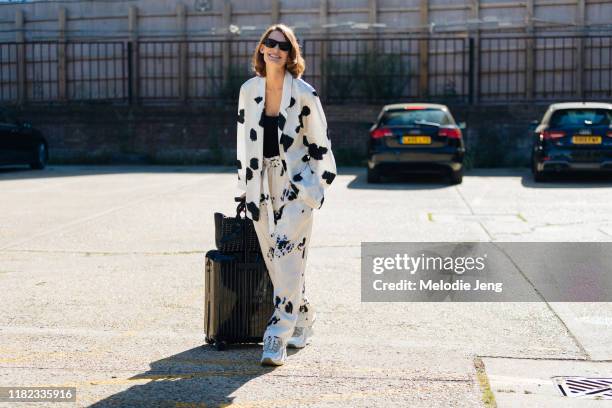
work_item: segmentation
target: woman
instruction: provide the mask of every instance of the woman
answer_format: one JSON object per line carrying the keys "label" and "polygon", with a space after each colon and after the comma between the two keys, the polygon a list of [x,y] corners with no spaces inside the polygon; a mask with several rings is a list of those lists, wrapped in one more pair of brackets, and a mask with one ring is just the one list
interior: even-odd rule
{"label": "woman", "polygon": [[305,296],[304,275],[313,219],[313,210],[321,208],[324,198],[324,191],[336,177],[336,166],[327,129],[326,119],[319,98],[313,87],[300,78],[305,66],[295,34],[284,24],[270,26],[261,37],[253,55],[252,62],[256,76],[246,81],[240,88],[238,112],[237,143],[238,186],[246,197],[246,216],[253,220],[263,254],[274,288],[274,312],[269,321],[264,336],[264,346],[261,362],[265,365],[282,365],[286,358],[286,346],[304,348],[311,333],[316,314]]}

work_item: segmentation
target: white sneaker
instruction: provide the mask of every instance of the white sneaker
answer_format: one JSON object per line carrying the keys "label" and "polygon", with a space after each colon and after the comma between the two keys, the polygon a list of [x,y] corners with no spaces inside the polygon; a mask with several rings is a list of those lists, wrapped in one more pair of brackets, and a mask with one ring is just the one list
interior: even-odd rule
{"label": "white sneaker", "polygon": [[262,365],[271,365],[278,366],[283,365],[287,357],[286,349],[286,345],[284,344],[282,339],[276,336],[267,336],[264,340],[263,352],[261,362]]}
{"label": "white sneaker", "polygon": [[309,342],[310,337],[314,334],[314,330],[312,326],[308,327],[298,327],[296,326],[293,333],[291,337],[288,341],[287,346],[291,348],[296,348],[300,349],[305,347]]}

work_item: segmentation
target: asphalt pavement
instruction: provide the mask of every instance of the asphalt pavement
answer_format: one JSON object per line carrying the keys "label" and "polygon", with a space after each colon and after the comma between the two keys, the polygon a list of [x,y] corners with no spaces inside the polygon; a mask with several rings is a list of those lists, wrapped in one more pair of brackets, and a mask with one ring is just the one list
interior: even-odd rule
{"label": "asphalt pavement", "polygon": [[[0,286],[3,310],[0,314],[0,386],[76,386],[77,406],[268,407],[515,407],[584,407],[610,405],[610,401],[563,397],[550,378],[561,375],[612,377],[612,304],[552,302],[494,303],[365,303],[360,298],[360,242],[379,241],[518,241],[527,242],[612,241],[612,179],[571,179],[535,184],[524,169],[472,170],[460,186],[452,186],[437,178],[406,178],[375,185],[366,184],[364,168],[341,168],[321,210],[316,211],[306,277],[310,301],[319,313],[312,344],[300,351],[290,351],[286,365],[275,369],[259,366],[261,346],[239,346],[220,352],[205,344],[203,329],[204,253],[214,247],[213,212],[234,213],[235,170],[216,166],[53,166],[41,171],[13,168],[0,168]],[[44,406],[39,403],[0,403],[4,406]]]}

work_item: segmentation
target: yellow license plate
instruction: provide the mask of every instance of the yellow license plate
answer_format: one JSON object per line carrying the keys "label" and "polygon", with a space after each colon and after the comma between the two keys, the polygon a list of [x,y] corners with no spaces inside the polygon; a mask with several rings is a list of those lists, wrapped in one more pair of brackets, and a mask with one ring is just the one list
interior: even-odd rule
{"label": "yellow license plate", "polygon": [[601,136],[586,136],[574,135],[572,139],[572,143],[575,144],[601,144],[602,141]]}
{"label": "yellow license plate", "polygon": [[403,136],[402,139],[402,144],[431,144],[431,137],[429,136]]}

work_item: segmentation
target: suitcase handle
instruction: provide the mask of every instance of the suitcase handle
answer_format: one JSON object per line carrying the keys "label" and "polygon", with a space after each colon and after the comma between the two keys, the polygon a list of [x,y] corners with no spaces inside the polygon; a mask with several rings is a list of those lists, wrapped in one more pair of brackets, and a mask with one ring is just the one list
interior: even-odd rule
{"label": "suitcase handle", "polygon": [[[242,219],[243,225],[243,237],[244,259],[244,263],[246,264],[248,259],[247,246],[247,226],[246,203],[246,195],[242,196],[236,197],[234,199],[238,204],[236,210],[236,217]],[[244,212],[244,217],[241,217],[239,213]]]}
{"label": "suitcase handle", "polygon": [[242,212],[244,212],[244,217],[246,217],[246,197],[238,196],[240,197],[235,197],[234,200],[239,203],[238,204],[236,208],[236,217],[241,219],[240,214]]}

